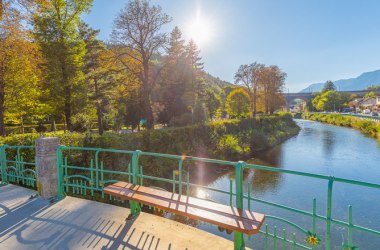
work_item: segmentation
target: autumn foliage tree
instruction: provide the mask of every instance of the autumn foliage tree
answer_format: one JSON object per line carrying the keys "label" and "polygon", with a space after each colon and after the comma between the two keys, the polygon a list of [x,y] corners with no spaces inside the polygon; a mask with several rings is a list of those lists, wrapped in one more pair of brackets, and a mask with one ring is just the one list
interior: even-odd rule
{"label": "autumn foliage tree", "polygon": [[28,116],[37,115],[42,110],[39,102],[40,88],[39,90],[40,71],[38,67],[40,63],[39,48],[36,44],[32,42],[31,35],[23,25],[23,19],[21,14],[18,9],[13,6],[11,1],[4,1],[1,6],[2,14],[0,22],[0,134],[5,136],[5,128],[4,124],[6,115],[8,120],[16,120],[23,125],[23,120]]}
{"label": "autumn foliage tree", "polygon": [[130,57],[139,62],[140,66],[137,70],[133,69],[126,65],[127,69],[134,73],[141,82],[142,97],[144,100],[143,104],[144,114],[146,118],[148,129],[153,128],[154,118],[152,108],[152,93],[160,70],[155,70],[156,65],[154,65],[153,57],[167,42],[166,34],[161,32],[162,26],[170,22],[171,18],[167,14],[163,13],[160,6],[151,6],[149,2],[145,0],[135,0],[129,2],[125,8],[121,10],[115,21],[113,33],[113,42],[126,49],[118,57]]}

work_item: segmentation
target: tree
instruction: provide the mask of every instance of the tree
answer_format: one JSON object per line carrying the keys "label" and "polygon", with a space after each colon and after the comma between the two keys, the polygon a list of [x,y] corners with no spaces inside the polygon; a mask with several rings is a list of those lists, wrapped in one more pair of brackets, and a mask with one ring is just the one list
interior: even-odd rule
{"label": "tree", "polygon": [[167,42],[166,33],[160,33],[161,27],[172,20],[167,14],[163,13],[160,6],[151,6],[147,0],[133,0],[128,3],[126,7],[122,10],[116,18],[113,33],[113,41],[117,44],[127,49],[120,53],[118,57],[131,57],[141,64],[137,71],[126,65],[127,69],[131,71],[137,76],[141,83],[144,112],[147,122],[148,129],[153,128],[154,119],[153,116],[151,95],[159,72],[153,70],[153,63],[152,59],[154,54],[158,52]]}
{"label": "tree", "polygon": [[336,87],[333,82],[329,80],[330,81],[326,81],[326,83],[325,83],[323,88],[321,92],[324,93],[328,91],[336,91]]}
{"label": "tree", "polygon": [[39,87],[40,73],[38,68],[40,61],[40,55],[38,46],[33,42],[29,33],[22,24],[24,21],[18,9],[13,6],[11,1],[4,1],[1,7],[2,13],[2,17],[0,21],[0,134],[5,136],[5,129],[4,124],[5,120],[19,122],[23,125],[23,121],[27,116],[32,118],[32,114],[36,115],[40,113],[41,107],[39,100],[40,91]]}
{"label": "tree", "polygon": [[86,53],[84,57],[84,72],[86,75],[86,81],[89,88],[89,99],[93,102],[96,109],[96,113],[98,126],[98,131],[101,136],[103,134],[105,126],[103,117],[106,115],[106,107],[110,102],[112,91],[119,79],[120,67],[119,63],[114,60],[112,52],[108,50],[102,42],[96,38],[100,30],[94,30],[86,24],[82,22],[79,27],[80,35],[81,39],[84,41],[86,48]]}
{"label": "tree", "polygon": [[194,41],[190,40],[186,47],[185,51],[186,55],[186,61],[187,67],[186,72],[190,72],[189,79],[186,83],[185,95],[184,93],[183,100],[187,106],[194,106],[198,102],[203,102],[204,100],[205,90],[203,66],[202,59],[200,55],[200,51]]}
{"label": "tree", "polygon": [[332,111],[338,110],[342,108],[345,102],[345,101],[344,97],[343,99],[340,93],[330,90],[326,92],[316,96],[312,101],[313,105],[317,110]]}
{"label": "tree", "polygon": [[258,91],[261,92],[262,100],[264,108],[266,113],[271,114],[277,109],[284,103],[283,96],[282,91],[283,93],[283,88],[285,84],[286,73],[281,71],[278,66],[272,65],[272,66],[264,67],[260,70],[257,84],[258,86]]}
{"label": "tree", "polygon": [[234,90],[228,95],[226,102],[226,110],[232,119],[233,118],[241,118],[248,117],[250,113],[250,97],[247,92],[243,89],[239,88]]}
{"label": "tree", "polygon": [[366,94],[365,95],[364,97],[366,98],[375,97],[376,95],[374,91],[372,91]]}
{"label": "tree", "polygon": [[208,112],[208,116],[211,117],[216,116],[214,117],[219,117],[221,116],[222,108],[222,100],[220,96],[211,89],[209,87],[206,91],[206,95],[205,102],[206,108]]}
{"label": "tree", "polygon": [[3,17],[4,9],[3,0],[0,0],[0,21],[2,21]]}
{"label": "tree", "polygon": [[173,117],[179,116],[187,111],[187,106],[182,99],[189,81],[191,81],[190,76],[191,72],[187,69],[189,68],[186,62],[185,43],[182,38],[182,34],[179,28],[175,27],[170,35],[169,41],[169,45],[166,51],[167,52],[167,56],[163,58],[164,62],[164,67],[160,75],[159,85],[157,91],[159,96],[158,100],[161,105],[163,105],[163,109],[158,113],[158,121],[164,124],[168,124]]}
{"label": "tree", "polygon": [[44,75],[46,75],[44,83],[45,89],[49,92],[50,100],[46,100],[54,106],[55,114],[59,116],[62,109],[64,110],[65,119],[68,129],[72,132],[72,123],[71,118],[75,110],[80,111],[82,107],[86,105],[86,87],[84,83],[84,75],[82,71],[83,62],[83,58],[85,54],[85,45],[79,34],[78,30],[81,14],[89,10],[93,0],[47,0],[39,3],[33,16],[33,22],[35,29],[35,36],[42,48],[44,58],[46,62]]}
{"label": "tree", "polygon": [[264,65],[255,62],[249,65],[241,65],[238,70],[235,74],[235,84],[240,84],[246,87],[248,90],[252,99],[252,116],[255,116],[257,112],[257,95],[258,83],[260,75],[261,70],[263,69]]}

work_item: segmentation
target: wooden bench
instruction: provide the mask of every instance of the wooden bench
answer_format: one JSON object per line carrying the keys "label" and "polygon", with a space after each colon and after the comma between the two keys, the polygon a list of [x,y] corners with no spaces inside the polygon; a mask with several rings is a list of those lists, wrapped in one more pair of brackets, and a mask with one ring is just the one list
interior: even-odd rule
{"label": "wooden bench", "polygon": [[104,193],[111,195],[120,199],[133,201],[169,212],[188,217],[189,218],[202,221],[213,224],[225,229],[246,234],[255,234],[259,232],[265,218],[265,215],[245,210],[238,209],[234,207],[196,198],[155,189],[123,182],[118,182],[104,188]]}

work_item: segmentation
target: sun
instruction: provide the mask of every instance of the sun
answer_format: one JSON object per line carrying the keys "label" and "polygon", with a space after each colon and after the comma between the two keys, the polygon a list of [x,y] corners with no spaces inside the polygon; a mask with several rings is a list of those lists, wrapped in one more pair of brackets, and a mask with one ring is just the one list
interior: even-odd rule
{"label": "sun", "polygon": [[211,42],[214,30],[210,21],[204,18],[198,13],[195,19],[194,19],[188,23],[187,31],[188,35],[188,37],[194,41],[197,45],[201,47]]}

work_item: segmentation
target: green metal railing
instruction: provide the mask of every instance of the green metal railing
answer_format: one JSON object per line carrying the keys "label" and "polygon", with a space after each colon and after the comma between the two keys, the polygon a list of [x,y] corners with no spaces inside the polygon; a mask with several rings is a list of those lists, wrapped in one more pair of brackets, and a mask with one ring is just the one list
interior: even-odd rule
{"label": "green metal railing", "polygon": [[0,173],[0,184],[12,183],[24,186],[35,189],[37,188],[37,175],[35,167],[35,146],[12,146],[4,145],[0,147],[0,162],[1,166]]}
{"label": "green metal railing", "polygon": [[363,115],[359,114],[340,114],[344,116],[354,117],[356,118],[370,120],[376,122],[380,122],[380,117],[378,116]]}
{"label": "green metal railing", "polygon": [[[57,151],[57,157],[59,188],[59,197],[72,194],[102,199],[108,198],[113,201],[113,197],[107,196],[103,193],[103,187],[118,181],[126,181],[136,184],[163,188],[172,192],[193,196],[195,188],[200,188],[225,195],[231,206],[254,211],[254,204],[262,204],[306,218],[310,223],[301,225],[291,221],[290,219],[266,213],[265,211],[256,211],[266,214],[266,225],[261,229],[259,237],[266,249],[316,249],[320,248],[331,249],[337,247],[333,240],[333,226],[337,225],[346,229],[347,234],[340,247],[344,249],[358,249],[354,242],[353,231],[357,231],[379,237],[380,233],[379,229],[373,229],[353,223],[352,206],[348,206],[348,216],[347,221],[340,220],[333,216],[333,188],[335,183],[380,190],[380,185],[378,184],[290,170],[286,170],[246,163],[241,161],[235,162],[179,155],[173,155],[136,151],[132,151],[92,148],[70,147],[60,146]],[[244,193],[244,174],[246,170],[261,171],[297,176],[307,179],[321,180],[327,186],[326,199],[326,209],[324,214],[317,213],[317,198],[312,198],[310,211],[300,209],[269,201],[252,196],[251,183],[246,183],[248,187]],[[223,168],[232,170],[235,180],[230,179],[229,187],[221,189],[204,185],[197,180],[195,171],[199,165],[207,169],[212,168]],[[241,249],[250,238],[240,233],[234,233],[235,249]],[[138,203],[131,202],[130,206],[133,213],[138,213],[141,209]],[[277,224],[284,225],[280,233]],[[322,228],[316,225],[321,223],[325,224]]]}

